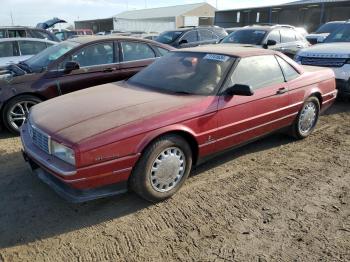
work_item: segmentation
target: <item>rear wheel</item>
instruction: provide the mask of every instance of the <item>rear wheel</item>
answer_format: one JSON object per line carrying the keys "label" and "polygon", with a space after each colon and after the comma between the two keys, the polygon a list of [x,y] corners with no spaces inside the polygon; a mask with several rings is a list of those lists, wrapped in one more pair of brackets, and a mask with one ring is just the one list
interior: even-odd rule
{"label": "rear wheel", "polygon": [[300,111],[295,122],[292,127],[292,133],[294,137],[298,139],[301,139],[305,138],[311,134],[315,127],[318,121],[319,117],[320,109],[320,105],[319,100],[315,97],[309,97],[304,103],[301,110]]}
{"label": "rear wheel", "polygon": [[2,120],[4,124],[5,127],[11,132],[17,134],[19,134],[20,127],[22,126],[28,115],[30,108],[35,105],[41,102],[42,101],[38,98],[34,96],[28,95],[22,95],[24,96],[19,96],[12,99],[8,102],[6,104],[3,109],[2,114]]}
{"label": "rear wheel", "polygon": [[190,172],[192,164],[192,152],[190,147],[186,141],[181,137],[177,135],[166,135],[156,140],[151,144],[146,149],[139,160],[133,172],[130,182],[131,187],[138,195],[147,200],[153,202],[157,202],[170,197],[178,191],[188,176]]}

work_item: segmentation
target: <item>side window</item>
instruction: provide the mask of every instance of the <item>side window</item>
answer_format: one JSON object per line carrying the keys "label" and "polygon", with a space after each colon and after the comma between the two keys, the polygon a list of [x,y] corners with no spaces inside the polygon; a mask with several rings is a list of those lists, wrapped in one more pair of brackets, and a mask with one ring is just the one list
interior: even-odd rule
{"label": "side window", "polygon": [[169,50],[159,47],[155,46],[152,47],[157,50],[158,50],[158,51],[162,57],[163,56],[166,55],[169,51]]}
{"label": "side window", "polygon": [[80,50],[73,55],[72,56],[72,61],[75,61],[79,63],[81,67],[85,67],[97,65],[110,64],[114,62],[114,58],[113,43],[99,43],[101,44],[96,44],[85,47]]}
{"label": "side window", "polygon": [[0,45],[0,57],[6,57],[15,56],[14,49],[14,42],[10,41],[5,41],[7,42],[1,42]]}
{"label": "side window", "polygon": [[8,36],[9,38],[20,37],[26,37],[26,31],[24,30],[13,30],[9,29],[8,32]]}
{"label": "side window", "polygon": [[200,32],[199,33],[200,41],[206,41],[216,39],[216,37],[214,37],[212,32],[208,30],[202,29],[198,31]]}
{"label": "side window", "polygon": [[299,73],[289,64],[283,59],[278,56],[276,56],[277,59],[283,71],[284,75],[286,79],[286,81],[290,81],[298,77],[299,77]]}
{"label": "side window", "polygon": [[193,30],[192,31],[186,32],[182,38],[180,39],[182,40],[186,40],[188,44],[189,43],[196,42],[198,41],[198,38],[197,31]]}
{"label": "side window", "polygon": [[258,56],[243,58],[241,59],[236,68],[230,77],[228,86],[231,86],[235,84],[241,84],[250,85],[253,90],[259,89],[268,86],[285,82],[281,69],[277,61],[273,55],[266,55],[262,56]]}
{"label": "side window", "polygon": [[51,39],[50,35],[46,32],[38,30],[32,30],[31,33],[33,36],[33,37],[37,38],[50,40]]}
{"label": "side window", "polygon": [[38,53],[45,49],[46,49],[46,43],[42,42],[28,41],[19,41],[19,46],[21,54],[22,55],[33,55]]}
{"label": "side window", "polygon": [[147,44],[136,42],[121,42],[121,46],[123,55],[123,62],[132,61],[147,59],[151,59],[156,57],[156,56],[153,50]]}
{"label": "side window", "polygon": [[6,30],[4,29],[0,29],[0,38],[6,38],[7,37],[6,34]]}
{"label": "side window", "polygon": [[267,40],[273,40],[277,42],[275,43],[281,43],[281,38],[280,31],[278,30],[273,30],[273,32],[272,30],[268,36]]}
{"label": "side window", "polygon": [[287,43],[296,41],[296,39],[295,32],[292,30],[288,30],[284,29],[286,30],[281,30],[281,39],[282,43]]}

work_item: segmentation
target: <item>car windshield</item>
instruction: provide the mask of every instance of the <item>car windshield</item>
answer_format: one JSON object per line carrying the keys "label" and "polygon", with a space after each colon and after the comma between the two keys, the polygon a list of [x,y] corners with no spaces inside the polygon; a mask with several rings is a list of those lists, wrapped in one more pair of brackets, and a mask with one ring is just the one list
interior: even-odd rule
{"label": "car windshield", "polygon": [[334,32],[327,37],[324,42],[326,43],[339,42],[350,42],[350,22],[349,24],[345,24],[339,28]]}
{"label": "car windshield", "polygon": [[261,45],[264,38],[267,33],[267,31],[263,30],[250,29],[247,29],[243,30],[239,30],[232,33],[223,39],[222,43],[229,43],[246,44],[257,45]]}
{"label": "car windshield", "polygon": [[163,92],[177,93],[199,95],[211,95],[216,93],[220,83],[226,74],[230,66],[234,60],[232,57],[224,55],[187,52],[170,52],[128,80],[128,83],[150,89]]}
{"label": "car windshield", "polygon": [[168,44],[176,40],[183,32],[181,31],[168,31],[159,35],[156,39],[156,41],[166,44]]}
{"label": "car windshield", "polygon": [[54,45],[46,49],[34,56],[25,61],[25,64],[30,67],[33,72],[41,71],[42,70],[48,66],[51,62],[55,61],[74,48],[80,44],[76,42],[66,41],[59,44],[55,45]]}
{"label": "car windshield", "polygon": [[318,34],[327,33],[331,33],[335,31],[341,24],[339,23],[327,23],[323,25],[315,32]]}

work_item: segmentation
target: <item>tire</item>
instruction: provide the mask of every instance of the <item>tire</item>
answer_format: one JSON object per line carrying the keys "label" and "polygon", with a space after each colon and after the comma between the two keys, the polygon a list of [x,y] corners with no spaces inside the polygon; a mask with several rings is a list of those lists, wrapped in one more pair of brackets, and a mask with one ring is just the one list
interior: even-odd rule
{"label": "tire", "polygon": [[[5,127],[11,132],[18,135],[20,126],[22,125],[26,118],[29,111],[30,107],[43,101],[37,97],[30,95],[21,95],[10,100],[6,103],[2,111],[2,121]],[[14,120],[14,118],[18,119],[19,120]],[[18,115],[13,115],[16,114]]]}
{"label": "tire", "polygon": [[[291,130],[292,135],[297,139],[303,139],[309,136],[313,131],[317,124],[319,118],[320,110],[320,103],[318,99],[316,97],[312,96],[307,99],[304,103],[301,109],[298,114],[297,118],[292,127]],[[309,115],[307,116],[306,114],[308,111]],[[303,124],[303,120],[305,121]]]}
{"label": "tire", "polygon": [[191,170],[192,164],[192,151],[188,143],[181,136],[175,135],[165,135],[155,140],[145,149],[135,167],[129,182],[131,189],[141,197],[151,202],[158,202],[167,199],[176,193],[186,180]]}

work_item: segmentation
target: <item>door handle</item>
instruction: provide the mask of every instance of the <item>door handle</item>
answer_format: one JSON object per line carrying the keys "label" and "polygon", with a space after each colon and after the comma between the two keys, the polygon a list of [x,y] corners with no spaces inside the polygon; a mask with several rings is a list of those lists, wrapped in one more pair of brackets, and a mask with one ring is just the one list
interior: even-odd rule
{"label": "door handle", "polygon": [[283,94],[287,92],[288,92],[288,88],[284,87],[279,89],[278,90],[276,93],[276,94],[280,95],[278,94]]}
{"label": "door handle", "polygon": [[302,48],[302,45],[298,44],[297,47],[298,48]]}
{"label": "door handle", "polygon": [[105,72],[113,72],[114,70],[114,68],[106,68],[101,71]]}

